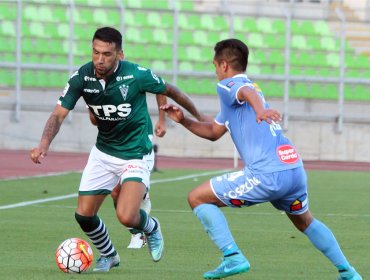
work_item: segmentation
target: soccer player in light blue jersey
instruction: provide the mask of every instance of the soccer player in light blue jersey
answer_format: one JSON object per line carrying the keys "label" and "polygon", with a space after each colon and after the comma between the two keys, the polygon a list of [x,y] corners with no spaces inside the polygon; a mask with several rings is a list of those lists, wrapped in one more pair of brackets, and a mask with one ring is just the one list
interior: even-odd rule
{"label": "soccer player in light blue jersey", "polygon": [[228,131],[244,163],[244,168],[239,171],[225,174],[214,178],[202,184],[190,192],[188,196],[188,202],[211,239],[222,253],[223,257],[221,264],[215,269],[204,273],[203,278],[208,279],[218,279],[245,272],[250,269],[250,264],[237,245],[230,231],[225,217],[219,207],[239,207],[250,206],[268,201],[277,209],[285,212],[296,228],[307,236],[314,246],[326,256],[339,272],[339,280],[358,280],[362,279],[353,267],[349,264],[331,230],[321,222],[313,217],[308,207],[307,178],[300,156],[291,141],[285,137],[279,124],[280,114],[275,110],[269,108],[259,87],[249,79],[245,73],[247,68],[249,51],[247,46],[238,39],[228,39],[218,42],[215,46],[214,63],[218,79],[217,90],[220,102],[220,111],[213,122],[201,122],[185,116],[179,107],[169,104],[160,107],[167,112],[170,118],[179,123],[196,135],[214,141],[220,138]]}

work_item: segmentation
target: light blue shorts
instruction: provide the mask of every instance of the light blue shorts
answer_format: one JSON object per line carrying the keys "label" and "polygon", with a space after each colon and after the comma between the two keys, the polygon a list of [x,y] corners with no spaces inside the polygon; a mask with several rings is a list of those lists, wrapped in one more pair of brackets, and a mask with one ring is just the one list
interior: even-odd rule
{"label": "light blue shorts", "polygon": [[253,174],[247,167],[240,171],[225,174],[211,179],[210,183],[214,193],[224,204],[230,207],[240,207],[249,206],[260,203],[269,202],[276,208],[291,214],[302,214],[308,210],[307,179],[306,173],[303,167],[297,168],[270,173],[258,174]]}

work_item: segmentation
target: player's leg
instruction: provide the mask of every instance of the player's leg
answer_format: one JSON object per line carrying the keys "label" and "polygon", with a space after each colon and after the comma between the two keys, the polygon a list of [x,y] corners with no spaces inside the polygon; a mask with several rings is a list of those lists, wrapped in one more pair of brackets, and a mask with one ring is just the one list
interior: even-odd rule
{"label": "player's leg", "polygon": [[144,156],[142,160],[133,160],[129,161],[120,169],[124,171],[121,176],[122,185],[117,204],[117,215],[121,223],[138,231],[143,231],[146,236],[150,253],[154,261],[159,261],[162,256],[164,248],[164,243],[158,219],[152,217],[142,209],[140,208],[144,195],[150,190],[150,174],[153,164],[152,165],[154,154],[152,153]]}
{"label": "player's leg", "polygon": [[[211,239],[223,255],[223,259],[220,265],[215,269],[204,273],[203,277],[207,279],[218,279],[245,272],[249,270],[250,264],[237,246],[231,233],[226,219],[223,213],[219,208],[226,205],[216,197],[212,189],[210,181],[207,181],[190,192],[188,198],[189,204]],[[221,184],[217,186],[218,189],[223,186]]]}
{"label": "player's leg", "polygon": [[[145,234],[141,231],[139,232],[135,229],[130,228],[129,230],[131,234],[131,238],[130,242],[127,247],[127,248],[132,249],[139,249],[145,246],[147,242]],[[151,203],[149,195],[147,192],[142,201],[140,207],[142,209],[149,215],[151,210]]]}
{"label": "player's leg", "polygon": [[[133,249],[139,249],[145,246],[146,242],[146,238],[144,233],[142,231],[138,232],[137,230],[132,228],[128,228],[128,229],[131,234],[131,239],[129,244],[126,248]],[[149,215],[151,208],[151,202],[149,197],[149,193],[148,192],[145,196],[144,194],[144,199],[142,200],[140,208],[147,212]],[[121,189],[121,185],[117,184],[113,190],[112,189],[111,195],[115,209],[116,209],[118,197]]]}
{"label": "player's leg", "polygon": [[324,254],[336,267],[340,273],[339,279],[359,280],[362,279],[361,277],[348,262],[331,230],[326,225],[314,218],[308,208],[307,183],[307,179],[306,174],[303,168],[297,168],[297,169],[281,172],[278,180],[291,187],[291,192],[284,197],[284,199],[273,203],[275,207],[285,211],[290,219],[297,229],[305,234],[316,248]]}
{"label": "player's leg", "polygon": [[99,251],[101,256],[98,260],[94,271],[104,272],[109,271],[111,267],[119,265],[120,259],[110,239],[107,228],[102,220],[98,217],[97,213],[107,194],[109,194],[117,182],[118,178],[103,168],[104,164],[100,164],[101,158],[101,153],[95,148],[93,148],[90,154],[89,160],[82,175],[79,190],[78,204],[75,215],[76,220],[82,229]]}
{"label": "player's leg", "polygon": [[338,270],[340,275],[338,279],[359,280],[363,279],[349,263],[343,253],[335,237],[330,229],[324,224],[318,220],[313,217],[309,210],[304,213],[299,215],[294,215],[287,213],[288,217],[296,227],[299,230],[305,234],[316,248],[324,254],[332,263]]}
{"label": "player's leg", "polygon": [[164,244],[159,222],[157,219],[152,217],[145,212],[140,206],[146,191],[146,187],[144,183],[133,181],[125,181],[122,185],[117,204],[117,216],[120,222],[127,227],[131,228],[137,232],[142,232],[146,235],[149,249],[152,257],[154,261],[158,261],[161,259],[164,247]]}

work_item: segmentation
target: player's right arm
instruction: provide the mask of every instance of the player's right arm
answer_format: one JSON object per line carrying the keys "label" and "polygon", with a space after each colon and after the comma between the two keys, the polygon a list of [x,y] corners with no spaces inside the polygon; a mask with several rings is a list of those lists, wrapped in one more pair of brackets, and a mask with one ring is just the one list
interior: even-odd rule
{"label": "player's right arm", "polygon": [[161,110],[165,111],[172,120],[182,125],[194,134],[198,136],[209,140],[214,141],[218,139],[224,135],[227,130],[225,126],[217,124],[215,121],[201,121],[195,120],[191,118],[186,117],[181,109],[177,106],[170,104],[165,105],[161,106]]}
{"label": "player's right arm", "polygon": [[34,163],[40,164],[40,158],[44,158],[47,154],[50,145],[52,141],[57,134],[65,118],[69,114],[69,110],[65,108],[58,104],[57,104],[53,112],[52,112],[45,125],[39,145],[39,146],[32,149],[30,155],[31,158]]}

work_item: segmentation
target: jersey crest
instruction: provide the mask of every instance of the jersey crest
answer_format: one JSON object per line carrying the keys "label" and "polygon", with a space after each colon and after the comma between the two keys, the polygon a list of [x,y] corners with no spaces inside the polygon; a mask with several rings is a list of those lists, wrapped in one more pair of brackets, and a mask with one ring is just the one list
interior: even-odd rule
{"label": "jersey crest", "polygon": [[127,95],[129,87],[128,85],[123,85],[119,86],[119,89],[124,100],[126,100]]}

